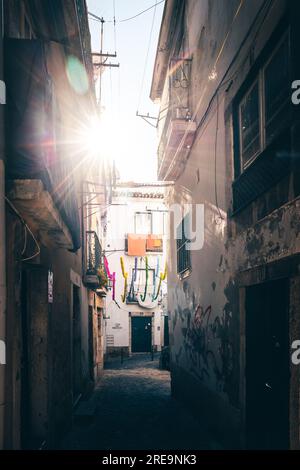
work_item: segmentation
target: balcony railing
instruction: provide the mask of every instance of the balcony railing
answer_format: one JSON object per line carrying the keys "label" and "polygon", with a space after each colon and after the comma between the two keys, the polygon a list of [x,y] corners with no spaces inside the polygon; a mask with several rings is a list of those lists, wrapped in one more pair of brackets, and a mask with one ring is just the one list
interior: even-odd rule
{"label": "balcony railing", "polygon": [[162,122],[158,152],[158,170],[160,179],[176,179],[193,143],[196,130],[196,123],[192,120],[190,106],[191,59],[174,58],[170,60],[169,69],[169,91],[167,108],[168,110],[167,114]]}
{"label": "balcony railing", "polygon": [[86,241],[85,245],[86,249],[85,271],[84,278],[85,284],[89,287],[96,290],[102,288],[101,281],[100,271],[103,270],[102,259],[102,250],[100,242],[97,235],[95,231],[86,231]]}
{"label": "balcony railing", "polygon": [[159,179],[176,179],[181,168],[180,167],[185,160],[194,141],[196,130],[196,122],[191,119],[189,110],[185,107],[180,107],[169,110],[162,133],[158,149],[158,163]]}

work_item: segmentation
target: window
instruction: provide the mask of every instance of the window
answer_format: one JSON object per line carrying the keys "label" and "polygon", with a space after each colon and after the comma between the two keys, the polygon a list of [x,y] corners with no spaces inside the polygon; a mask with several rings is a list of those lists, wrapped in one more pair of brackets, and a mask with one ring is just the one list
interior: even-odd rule
{"label": "window", "polygon": [[187,214],[179,225],[177,229],[177,273],[183,277],[189,273],[191,269],[191,259],[190,250],[188,250],[186,245],[190,241],[187,237],[187,231],[189,226],[188,221],[189,214]]}
{"label": "window", "polygon": [[[143,290],[146,284],[146,269],[140,268],[138,268],[136,274],[136,279],[134,283],[135,287],[139,289],[140,289],[142,286]],[[153,269],[148,269],[148,286],[153,286],[154,282],[155,270]],[[132,276],[134,276],[134,274],[135,270],[133,268],[132,270]]]}
{"label": "window", "polygon": [[164,235],[166,232],[166,223],[167,225],[166,217],[166,213],[158,210],[159,211],[153,211],[152,216],[152,233],[158,235]]}
{"label": "window", "polygon": [[135,215],[135,234],[145,234],[147,235],[152,233],[152,214],[149,212],[136,212]]}
{"label": "window", "polygon": [[269,59],[259,71],[256,77],[240,101],[238,106],[239,120],[239,147],[241,166],[241,171],[245,170],[255,159],[279,134],[287,124],[289,116],[290,90],[290,63],[289,40],[289,35],[287,32],[281,40],[271,55]]}
{"label": "window", "polygon": [[257,80],[243,99],[240,105],[240,137],[241,151],[243,166],[244,167],[257,155],[261,148],[260,141],[260,124],[259,101],[259,86]]}
{"label": "window", "polygon": [[267,146],[271,142],[282,125],[287,114],[290,100],[289,57],[289,39],[287,34],[284,39],[279,45],[277,49],[264,69],[264,98],[265,108],[264,112],[265,132],[265,142]]}

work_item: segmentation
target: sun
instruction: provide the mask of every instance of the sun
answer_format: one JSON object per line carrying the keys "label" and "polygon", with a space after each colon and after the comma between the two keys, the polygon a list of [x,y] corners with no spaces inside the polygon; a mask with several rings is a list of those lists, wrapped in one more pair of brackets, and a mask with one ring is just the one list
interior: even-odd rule
{"label": "sun", "polygon": [[120,176],[120,180],[127,181],[137,180],[138,181],[153,180],[156,176],[155,166],[156,156],[155,150],[151,151],[148,136],[145,132],[144,124],[137,120],[136,116],[130,118],[119,115],[112,115],[105,111],[101,117],[100,127],[101,137],[101,154],[103,159],[107,161],[114,162]]}
{"label": "sun", "polygon": [[96,115],[86,120],[87,121],[80,131],[79,139],[79,143],[82,148],[82,150],[90,155],[95,156],[100,153],[101,145],[101,121]]}
{"label": "sun", "polygon": [[100,161],[110,165],[114,164],[122,181],[146,181],[155,180],[156,176],[154,165],[156,156],[155,151],[150,148],[148,136],[144,131],[144,124],[137,122],[135,116],[130,119],[124,119],[121,115],[115,116],[104,110],[100,116],[93,116],[87,119],[86,124],[82,127],[79,138],[81,150],[88,156],[92,157],[96,161]]}

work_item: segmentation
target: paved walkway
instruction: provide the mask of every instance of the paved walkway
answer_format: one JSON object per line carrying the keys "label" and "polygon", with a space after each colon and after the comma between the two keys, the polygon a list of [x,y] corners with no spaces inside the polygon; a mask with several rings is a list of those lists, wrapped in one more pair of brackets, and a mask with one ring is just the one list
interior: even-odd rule
{"label": "paved walkway", "polygon": [[71,431],[66,437],[62,445],[63,449],[130,450],[192,450],[211,449],[209,439],[202,429],[200,425],[184,407],[170,396],[170,373],[158,369],[158,356],[152,362],[149,355],[134,355],[131,359],[125,359],[122,365],[119,359],[107,364],[103,375],[89,401],[81,403],[82,409],[90,410],[90,420],[77,419]]}

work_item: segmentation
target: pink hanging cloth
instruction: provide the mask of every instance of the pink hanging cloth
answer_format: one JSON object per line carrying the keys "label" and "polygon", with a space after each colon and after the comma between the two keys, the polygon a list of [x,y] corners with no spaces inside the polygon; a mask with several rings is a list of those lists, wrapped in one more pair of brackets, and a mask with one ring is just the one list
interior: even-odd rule
{"label": "pink hanging cloth", "polygon": [[115,300],[115,292],[116,274],[114,271],[111,275],[109,268],[108,261],[105,255],[104,258],[104,264],[106,272],[108,277],[112,282],[112,300]]}

